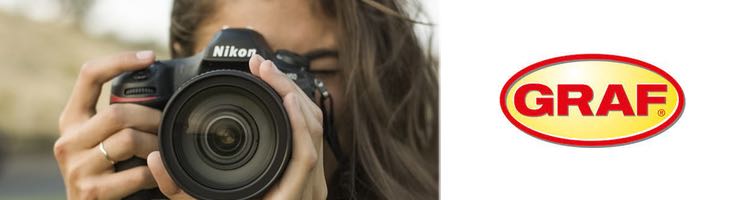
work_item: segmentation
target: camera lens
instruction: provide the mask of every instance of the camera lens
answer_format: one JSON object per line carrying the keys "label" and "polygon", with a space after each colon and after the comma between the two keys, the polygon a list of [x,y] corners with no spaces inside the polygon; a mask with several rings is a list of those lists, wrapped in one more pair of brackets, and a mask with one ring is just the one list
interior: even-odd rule
{"label": "camera lens", "polygon": [[194,115],[199,123],[195,126],[197,130],[189,130],[198,133],[194,138],[195,142],[192,146],[196,147],[200,156],[206,164],[210,165],[215,168],[229,170],[238,168],[247,162],[255,152],[257,146],[257,126],[251,114],[247,113],[243,108],[237,106],[226,104],[211,106],[205,106],[207,111],[192,112],[191,115]]}
{"label": "camera lens", "polygon": [[230,70],[221,70],[204,73],[183,84],[178,91],[174,94],[165,108],[159,134],[161,151],[167,170],[178,185],[189,194],[200,199],[245,199],[259,196],[278,179],[286,166],[291,152],[291,129],[280,97],[267,84],[245,72]]}
{"label": "camera lens", "polygon": [[235,118],[231,116],[222,116],[211,121],[205,133],[206,143],[214,156],[221,158],[227,158],[237,154],[239,149],[244,142],[244,137],[247,133],[247,129]]}

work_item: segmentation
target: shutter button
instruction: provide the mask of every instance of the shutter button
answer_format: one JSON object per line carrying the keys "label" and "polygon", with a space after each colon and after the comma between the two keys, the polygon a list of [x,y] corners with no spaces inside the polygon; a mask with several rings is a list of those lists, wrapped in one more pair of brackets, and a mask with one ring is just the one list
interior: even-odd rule
{"label": "shutter button", "polygon": [[139,81],[144,80],[149,78],[150,74],[150,70],[149,69],[145,69],[143,70],[137,71],[133,73],[132,78],[137,81]]}

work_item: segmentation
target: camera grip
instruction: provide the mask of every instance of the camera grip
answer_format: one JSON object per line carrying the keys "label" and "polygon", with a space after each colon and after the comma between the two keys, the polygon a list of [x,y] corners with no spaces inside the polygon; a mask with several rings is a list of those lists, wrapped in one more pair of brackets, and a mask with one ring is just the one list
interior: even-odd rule
{"label": "camera grip", "polygon": [[[161,110],[166,102],[164,95],[155,92],[158,91],[165,91],[159,85],[158,79],[153,77],[159,75],[160,69],[153,66],[147,69],[133,72],[128,72],[120,75],[113,81],[110,99],[110,104],[123,103],[131,103],[145,106]],[[158,187],[153,189],[140,190],[122,199],[131,200],[156,199],[168,199],[159,191]],[[123,171],[135,167],[147,165],[146,160],[137,157],[133,157],[127,160],[115,163],[114,167],[116,172]]]}
{"label": "camera grip", "polygon": [[149,107],[160,110],[165,106],[171,95],[172,89],[169,83],[171,79],[167,76],[169,67],[167,67],[158,61],[145,69],[136,71],[123,73],[114,79],[111,86],[110,104],[119,103],[133,103]]}

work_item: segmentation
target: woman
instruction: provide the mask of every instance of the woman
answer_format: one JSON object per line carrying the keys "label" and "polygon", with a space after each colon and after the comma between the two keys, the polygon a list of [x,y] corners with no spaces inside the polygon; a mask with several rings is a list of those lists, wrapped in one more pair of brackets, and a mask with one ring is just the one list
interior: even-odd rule
{"label": "woman", "polygon": [[[255,55],[248,64],[251,72],[265,81],[281,95],[292,125],[294,147],[289,165],[281,179],[265,194],[268,199],[323,199],[327,198],[390,199],[436,199],[438,195],[438,114],[436,62],[420,45],[413,31],[414,22],[406,16],[402,2],[395,0],[283,0],[273,1],[251,0],[174,0],[170,33],[172,57],[184,57],[193,55],[207,45],[212,35],[223,27],[251,27],[265,36],[272,49],[286,49],[300,54],[321,49],[337,50],[339,57],[314,60],[310,68],[327,86],[335,101],[335,125],[347,162],[339,162],[324,143],[322,136],[321,109],[297,90],[297,86],[277,70],[273,63]],[[68,103],[61,115],[59,124],[61,136],[55,144],[54,151],[63,175],[69,199],[112,199],[121,198],[139,190],[157,187],[170,198],[182,199],[191,197],[178,188],[166,172],[158,152],[156,133],[159,125],[160,111],[132,104],[115,104],[97,112],[94,107],[103,83],[121,73],[145,68],[155,60],[152,50],[124,53],[87,62],[83,66]],[[122,161],[134,156],[147,159],[148,165],[115,172],[110,161]],[[100,147],[106,147],[107,157],[103,156]]]}

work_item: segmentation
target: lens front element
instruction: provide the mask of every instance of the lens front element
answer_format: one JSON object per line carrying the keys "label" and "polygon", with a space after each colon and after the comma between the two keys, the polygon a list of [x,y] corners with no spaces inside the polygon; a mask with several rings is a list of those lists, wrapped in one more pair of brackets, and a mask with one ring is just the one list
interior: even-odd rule
{"label": "lens front element", "polygon": [[194,111],[190,115],[197,115],[198,126],[190,126],[204,131],[187,129],[189,133],[197,133],[197,136],[190,136],[195,139],[195,144],[191,145],[198,147],[198,155],[208,164],[215,168],[228,170],[235,169],[245,164],[252,156],[257,148],[257,143],[258,133],[257,126],[251,115],[242,108],[228,104],[214,106],[207,112]]}
{"label": "lens front element", "polygon": [[222,162],[222,159],[230,158],[238,153],[240,148],[246,142],[244,139],[251,134],[246,126],[235,117],[231,116],[221,116],[209,122],[208,128],[204,133],[205,137],[203,137],[206,145],[208,146],[212,155],[221,159],[213,160],[219,162],[226,164],[230,164],[233,162]]}

